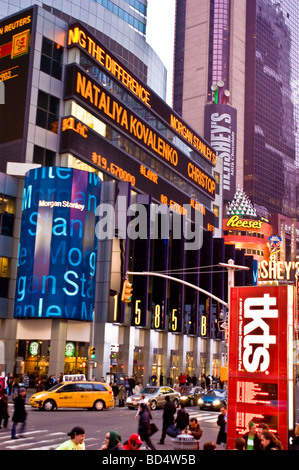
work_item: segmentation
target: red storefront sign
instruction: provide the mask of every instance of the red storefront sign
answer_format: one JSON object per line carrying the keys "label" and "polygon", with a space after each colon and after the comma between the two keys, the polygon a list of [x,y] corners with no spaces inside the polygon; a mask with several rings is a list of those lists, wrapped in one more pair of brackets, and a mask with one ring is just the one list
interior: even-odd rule
{"label": "red storefront sign", "polygon": [[288,449],[289,434],[293,432],[294,426],[294,356],[293,352],[294,338],[294,307],[295,291],[293,286],[264,286],[262,287],[243,287],[231,289],[229,337],[228,413],[227,442],[228,449],[233,449],[235,438],[248,431],[248,424],[251,420],[257,424],[263,422],[268,424],[271,432],[277,433],[282,443],[284,449]]}

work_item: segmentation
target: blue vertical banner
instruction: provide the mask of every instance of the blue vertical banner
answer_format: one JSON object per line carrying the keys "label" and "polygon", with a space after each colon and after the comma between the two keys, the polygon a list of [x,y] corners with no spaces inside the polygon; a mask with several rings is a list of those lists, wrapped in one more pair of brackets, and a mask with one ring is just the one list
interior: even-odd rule
{"label": "blue vertical banner", "polygon": [[19,250],[14,318],[60,318],[74,320],[92,321],[93,312],[96,274],[97,240],[95,233],[95,216],[96,208],[100,203],[101,181],[95,174],[71,168],[53,167],[42,167],[28,172],[25,177]]}

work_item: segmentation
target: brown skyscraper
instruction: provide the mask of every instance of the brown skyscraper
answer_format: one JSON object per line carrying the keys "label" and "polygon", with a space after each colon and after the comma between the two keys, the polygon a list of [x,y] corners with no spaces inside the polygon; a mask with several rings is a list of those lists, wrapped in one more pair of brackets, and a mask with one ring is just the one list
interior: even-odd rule
{"label": "brown skyscraper", "polygon": [[[211,86],[221,84],[220,95],[225,90],[229,90],[227,109],[234,108],[237,114],[236,137],[233,160],[235,173],[235,185],[244,188],[260,215],[282,214],[288,217],[298,217],[298,140],[297,131],[299,111],[297,92],[299,77],[298,57],[295,53],[299,47],[298,26],[299,12],[297,2],[289,0],[280,4],[267,0],[204,0],[200,2],[193,0],[177,0],[175,73],[174,74],[174,107],[198,132],[205,133],[207,139],[205,124],[205,108],[208,103],[218,103],[222,105],[221,96],[212,93]],[[224,169],[223,189],[225,182],[225,157]]]}

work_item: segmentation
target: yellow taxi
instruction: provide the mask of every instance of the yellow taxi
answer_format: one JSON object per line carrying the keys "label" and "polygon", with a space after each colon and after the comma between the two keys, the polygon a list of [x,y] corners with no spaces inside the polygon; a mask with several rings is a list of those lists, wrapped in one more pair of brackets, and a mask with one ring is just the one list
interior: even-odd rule
{"label": "yellow taxi", "polygon": [[86,408],[100,411],[114,406],[114,399],[112,390],[106,383],[93,381],[72,381],[68,382],[62,382],[45,391],[38,392],[31,396],[29,402],[32,407],[47,411],[51,411],[55,409],[64,408]]}

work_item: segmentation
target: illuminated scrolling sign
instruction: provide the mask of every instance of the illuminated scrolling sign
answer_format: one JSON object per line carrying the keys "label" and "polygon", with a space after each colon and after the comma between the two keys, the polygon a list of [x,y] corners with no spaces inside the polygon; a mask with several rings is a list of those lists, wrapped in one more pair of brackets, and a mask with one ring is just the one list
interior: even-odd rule
{"label": "illuminated scrolling sign", "polygon": [[135,76],[127,69],[103,46],[99,44],[97,40],[90,35],[90,33],[81,26],[74,25],[70,27],[68,34],[68,46],[70,47],[75,45],[81,47],[93,59],[101,66],[109,72],[142,101],[148,106],[151,107],[150,100],[150,91],[145,88]]}
{"label": "illuminated scrolling sign", "polygon": [[205,142],[197,135],[185,124],[177,117],[173,113],[170,116],[170,126],[174,129],[189,143],[197,150],[202,154],[214,165],[216,165],[216,154],[214,150]]}
{"label": "illuminated scrolling sign", "polygon": [[90,58],[94,60],[97,65],[117,80],[120,84],[144,103],[147,107],[151,108],[158,113],[175,132],[184,139],[195,150],[202,154],[212,165],[216,165],[216,154],[212,147],[201,137],[185,123],[182,120],[180,116],[176,115],[172,109],[157,95],[148,87],[141,83],[139,79],[114,56],[94,37],[79,23],[70,26],[68,33],[68,47],[78,47],[88,54]]}
{"label": "illuminated scrolling sign", "polygon": [[30,61],[32,58],[31,49],[31,45],[36,15],[36,7],[22,11],[23,12],[0,21],[0,82],[5,82],[5,100],[1,108],[0,119],[0,144],[23,138],[25,130],[26,100],[28,77],[30,70]]}
{"label": "illuminated scrolling sign", "polygon": [[209,196],[211,199],[215,199],[216,186],[215,179],[209,175],[181,152],[170,144],[144,121],[127,108],[103,87],[75,66],[70,66],[67,71],[65,98],[78,97],[80,101],[92,108],[93,112],[106,118],[113,124],[120,128],[122,132],[129,136],[165,163],[169,165],[183,176],[192,184]]}
{"label": "illuminated scrolling sign", "polygon": [[116,147],[106,139],[89,128],[86,133],[78,132],[79,126],[78,127],[79,120],[75,120],[69,127],[64,121],[68,122],[69,118],[67,117],[62,120],[62,127],[63,131],[61,135],[60,150],[61,153],[70,153],[90,165],[118,180],[127,182],[146,193],[152,195],[155,200],[170,207],[176,213],[185,214],[183,205],[190,205],[191,209],[191,220],[194,220],[195,210],[203,214],[203,228],[210,231],[214,231],[215,222],[214,213],[200,203],[183,192],[176,186],[155,173],[143,164],[134,158],[130,158],[127,154],[123,154],[120,148]]}
{"label": "illuminated scrolling sign", "polygon": [[95,234],[95,212],[100,200],[100,192],[101,184],[99,178],[93,173],[68,168],[52,167],[45,167],[32,170],[26,174],[25,178],[16,288],[14,318],[60,318],[91,321],[94,302],[95,276],[96,272],[97,240]]}
{"label": "illuminated scrolling sign", "polygon": [[265,287],[251,287],[231,288],[231,301],[229,333],[228,422],[228,448],[233,450],[235,438],[248,430],[248,423],[252,421],[257,424],[264,422],[268,424],[271,431],[278,434],[285,450],[288,448],[288,439],[294,428],[294,374],[293,351],[294,321],[294,288],[290,286],[269,286]]}

